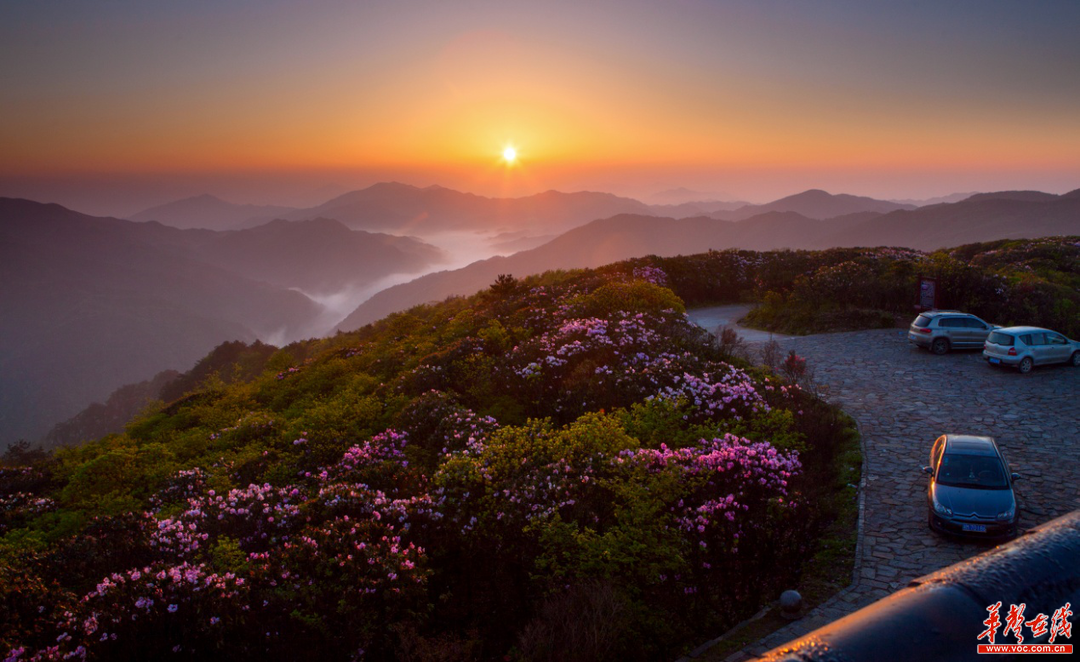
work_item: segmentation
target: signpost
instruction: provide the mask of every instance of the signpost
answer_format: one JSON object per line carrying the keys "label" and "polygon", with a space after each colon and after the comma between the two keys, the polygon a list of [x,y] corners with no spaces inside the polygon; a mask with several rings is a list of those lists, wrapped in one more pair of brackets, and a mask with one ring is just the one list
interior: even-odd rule
{"label": "signpost", "polygon": [[917,278],[919,286],[917,302],[915,306],[916,310],[932,310],[937,308],[937,282],[935,278],[923,277],[920,274]]}

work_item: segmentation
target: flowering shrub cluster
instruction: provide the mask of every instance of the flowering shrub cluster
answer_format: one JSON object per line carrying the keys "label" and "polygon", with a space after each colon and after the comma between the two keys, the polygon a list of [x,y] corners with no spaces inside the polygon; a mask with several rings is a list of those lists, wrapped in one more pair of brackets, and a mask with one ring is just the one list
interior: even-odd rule
{"label": "flowering shrub cluster", "polygon": [[776,283],[760,278],[756,298],[764,303],[749,315],[750,321],[764,328],[791,333],[892,326],[896,315],[910,316],[919,276],[936,278],[939,308],[966,310],[1000,325],[1030,324],[1055,329],[1072,336],[1080,335],[1080,267],[1080,250],[1075,237],[1051,237],[1032,240],[1005,240],[927,253],[902,248],[834,249],[782,259],[765,260],[757,272],[775,270],[776,263],[801,263],[801,271],[790,270]]}
{"label": "flowering shrub cluster", "polygon": [[[444,648],[502,656],[535,639],[549,602],[602,584],[612,591],[610,603],[629,606],[618,623],[621,656],[665,657],[713,629],[739,621],[796,576],[821,516],[805,489],[822,478],[806,475],[807,467],[828,467],[839,428],[824,419],[815,423],[811,396],[775,377],[725,362],[711,338],[688,323],[675,289],[691,281],[687,265],[637,263],[596,271],[518,279],[503,275],[490,291],[389,317],[354,334],[293,345],[274,353],[257,378],[208,388],[134,422],[126,433],[55,453],[49,481],[28,482],[0,496],[0,523],[8,527],[0,552],[12,570],[0,573],[0,616],[14,623],[0,638],[8,659],[271,658],[388,659]],[[760,255],[726,252],[707,254],[701,262],[731,270],[717,278],[745,288],[767,278]]]}

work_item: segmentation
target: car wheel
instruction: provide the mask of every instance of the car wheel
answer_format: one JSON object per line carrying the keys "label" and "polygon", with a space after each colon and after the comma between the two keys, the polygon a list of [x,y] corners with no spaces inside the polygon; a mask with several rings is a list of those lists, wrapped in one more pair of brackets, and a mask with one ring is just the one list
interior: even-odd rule
{"label": "car wheel", "polygon": [[937,338],[933,340],[930,350],[937,355],[943,355],[949,352],[950,346],[949,341],[944,338]]}
{"label": "car wheel", "polygon": [[1080,367],[1080,351],[1077,351],[1072,354],[1071,361],[1071,365],[1075,367]]}
{"label": "car wheel", "polygon": [[1018,366],[1019,372],[1023,374],[1027,374],[1032,370],[1033,366],[1033,361],[1031,357],[1026,357],[1021,360]]}

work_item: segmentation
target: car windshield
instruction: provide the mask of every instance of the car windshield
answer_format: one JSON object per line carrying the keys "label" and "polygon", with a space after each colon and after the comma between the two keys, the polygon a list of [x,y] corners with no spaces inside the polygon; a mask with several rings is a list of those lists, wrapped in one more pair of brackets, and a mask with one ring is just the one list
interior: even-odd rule
{"label": "car windshield", "polygon": [[945,454],[942,459],[937,474],[936,480],[940,485],[958,487],[967,487],[981,489],[1004,489],[1008,487],[1001,462],[995,457],[988,456]]}
{"label": "car windshield", "polygon": [[1004,346],[1014,346],[1014,340],[1013,336],[999,332],[992,332],[987,340],[991,343]]}

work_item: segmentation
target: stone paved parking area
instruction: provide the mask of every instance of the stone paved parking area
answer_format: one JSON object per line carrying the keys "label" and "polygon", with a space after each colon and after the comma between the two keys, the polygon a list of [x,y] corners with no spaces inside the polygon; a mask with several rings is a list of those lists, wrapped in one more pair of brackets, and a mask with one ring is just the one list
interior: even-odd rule
{"label": "stone paved parking area", "polygon": [[978,351],[955,352],[939,357],[908,344],[905,330],[894,329],[818,335],[778,340],[785,354],[790,348],[806,358],[826,399],[857,419],[865,450],[863,509],[857,577],[853,585],[797,621],[728,658],[732,661],[752,658],[906,586],[908,581],[990,549],[991,544],[947,539],[928,530],[925,496],[928,478],[922,472],[933,441],[943,433],[988,435],[995,438],[1014,471],[1023,476],[1016,486],[1021,512],[1021,530],[1080,508],[1080,369],[1069,366],[1039,367],[1027,375],[989,366]]}

